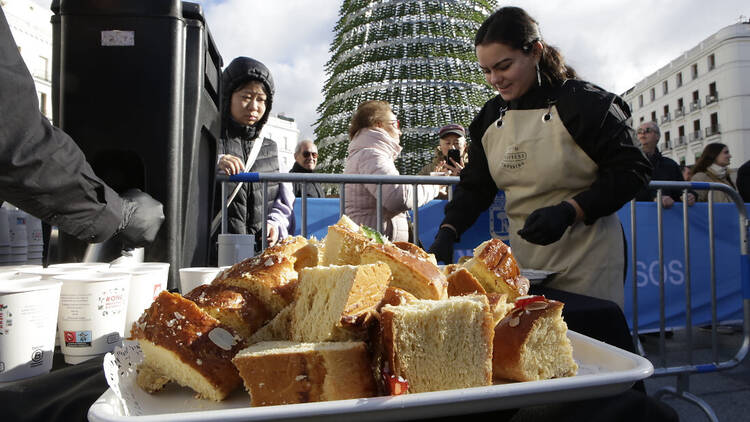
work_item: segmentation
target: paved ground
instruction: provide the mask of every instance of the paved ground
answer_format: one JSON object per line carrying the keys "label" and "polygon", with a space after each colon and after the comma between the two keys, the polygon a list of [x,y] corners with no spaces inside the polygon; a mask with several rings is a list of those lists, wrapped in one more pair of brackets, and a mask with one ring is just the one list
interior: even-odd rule
{"label": "paved ground", "polygon": [[[713,410],[720,421],[750,421],[750,357],[732,369],[717,372],[696,374],[689,376],[689,392],[705,400]],[[671,338],[665,340],[666,367],[682,365],[688,363],[687,346],[687,333],[683,330],[677,330]],[[713,362],[712,332],[699,329],[693,329],[693,364]],[[740,326],[734,326],[734,334],[717,334],[717,356],[720,363],[732,358],[741,347],[743,337]],[[666,395],[662,400],[678,412],[681,421],[688,422],[706,421],[710,420],[698,406],[685,400]],[[655,367],[663,366],[658,335],[642,336],[642,344],[648,358],[653,362]],[[677,377],[673,376],[652,377],[646,381],[647,392],[653,396],[656,391],[665,386],[677,387]]]}

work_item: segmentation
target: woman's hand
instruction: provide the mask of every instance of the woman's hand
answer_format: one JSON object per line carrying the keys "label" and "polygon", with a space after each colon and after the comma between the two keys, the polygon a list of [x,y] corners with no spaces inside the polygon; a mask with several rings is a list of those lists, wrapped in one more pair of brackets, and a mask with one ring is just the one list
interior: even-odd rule
{"label": "woman's hand", "polygon": [[219,170],[228,175],[232,175],[240,173],[244,171],[244,164],[241,159],[235,156],[228,154],[224,154],[220,159],[218,165]]}
{"label": "woman's hand", "polygon": [[270,247],[276,244],[278,240],[279,232],[275,225],[270,223],[267,223],[267,241],[268,247]]}
{"label": "woman's hand", "polygon": [[452,158],[448,157],[447,161],[444,166],[445,170],[447,170],[449,176],[456,176],[460,175],[461,172],[464,167],[462,163],[459,163],[453,160]]}

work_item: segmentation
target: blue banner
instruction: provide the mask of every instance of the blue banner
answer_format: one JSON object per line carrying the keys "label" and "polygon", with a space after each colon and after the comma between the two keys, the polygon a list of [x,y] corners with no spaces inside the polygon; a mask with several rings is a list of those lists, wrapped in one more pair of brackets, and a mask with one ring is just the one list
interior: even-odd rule
{"label": "blue banner", "polygon": [[[711,321],[710,258],[708,228],[708,211],[706,203],[698,203],[688,209],[690,254],[689,269],[685,263],[682,204],[677,202],[672,208],[663,211],[664,286],[665,322],[666,327],[685,326],[686,283],[689,277],[691,288],[692,323],[697,326]],[[749,270],[742,271],[739,238],[739,217],[734,204],[714,204],[714,233],[717,315],[718,320],[741,320],[743,290],[741,279]],[[645,202],[636,204],[636,223],[637,255],[635,279],[638,287],[638,319],[639,331],[659,328],[660,309],[657,212],[656,203]],[[475,224],[463,234],[455,247],[455,258],[472,254],[473,248],[493,236],[507,240],[507,219],[504,212],[504,196],[499,196],[490,208],[480,215]],[[325,237],[329,225],[335,224],[339,217],[339,202],[337,198],[316,199],[308,199],[308,236]],[[429,249],[438,230],[447,201],[434,200],[419,209],[419,237],[425,249]],[[625,312],[628,322],[632,324],[632,281],[630,213],[630,203],[618,211],[628,244],[628,273],[625,284],[626,306]],[[301,230],[301,201],[297,198],[294,208],[298,235]],[[745,295],[750,294],[750,289],[745,287]]]}

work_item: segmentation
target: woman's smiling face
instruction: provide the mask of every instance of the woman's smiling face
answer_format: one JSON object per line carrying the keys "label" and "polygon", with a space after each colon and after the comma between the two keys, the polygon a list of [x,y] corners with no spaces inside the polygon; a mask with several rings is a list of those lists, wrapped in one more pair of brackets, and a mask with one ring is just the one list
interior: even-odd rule
{"label": "woman's smiling face", "polygon": [[[484,74],[486,80],[501,96],[506,102],[522,97],[536,81],[536,71],[537,57],[532,53],[526,53],[519,49],[512,48],[502,43],[492,42],[490,43],[477,45],[475,50],[480,68]],[[533,51],[537,51],[536,47]]]}

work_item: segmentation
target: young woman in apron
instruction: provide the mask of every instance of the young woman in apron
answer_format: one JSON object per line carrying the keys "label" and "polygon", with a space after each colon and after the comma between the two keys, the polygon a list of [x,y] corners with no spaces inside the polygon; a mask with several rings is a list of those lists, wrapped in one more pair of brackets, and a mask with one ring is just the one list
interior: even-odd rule
{"label": "young woman in apron", "polygon": [[453,254],[453,243],[493,201],[498,189],[504,189],[506,196],[506,209],[510,222],[510,243],[521,268],[548,270],[556,274],[545,282],[547,287],[611,300],[623,306],[623,277],[625,266],[624,235],[615,212],[632,198],[649,180],[651,166],[641,151],[629,121],[629,108],[621,98],[596,86],[578,79],[574,70],[565,65],[561,54],[542,40],[537,24],[522,8],[506,7],[498,10],[481,25],[475,39],[476,56],[487,81],[500,94],[486,103],[469,128],[472,141],[469,151],[469,162],[463,171],[452,201],[446,207],[446,214],[431,250],[440,261],[451,262]]}

